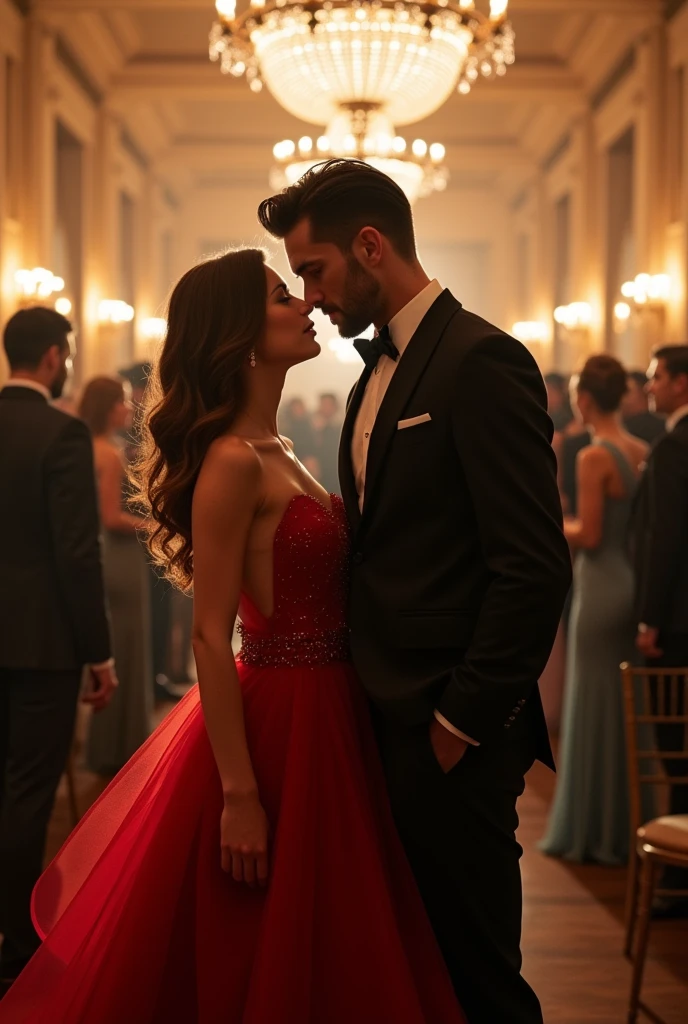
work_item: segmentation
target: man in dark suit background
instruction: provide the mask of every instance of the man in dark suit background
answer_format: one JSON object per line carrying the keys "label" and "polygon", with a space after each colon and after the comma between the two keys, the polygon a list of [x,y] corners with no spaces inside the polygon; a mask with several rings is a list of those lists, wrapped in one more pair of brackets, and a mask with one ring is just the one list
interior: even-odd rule
{"label": "man in dark suit background", "polygon": [[548,659],[571,578],[570,557],[563,533],[544,383],[535,362],[521,344],[463,308],[453,295],[427,276],[417,258],[411,210],[404,193],[388,177],[357,161],[330,161],[260,206],[262,226],[284,241],[293,272],[304,279],[304,298],[329,316],[343,337],[353,337],[373,323],[380,332],[374,342],[355,342],[367,365],[350,398],[340,449],[340,482],[352,529],[350,625],[353,661],[376,709],[381,752],[396,821],[459,999],[471,1024],[542,1024],[539,1001],[520,973],[521,887],[516,802],[524,787],[524,775],[536,758],[553,765],[537,680]]}
{"label": "man in dark suit background", "polygon": [[622,401],[621,410],[625,429],[630,433],[651,445],[665,433],[665,425],[662,417],[649,408],[649,396],[647,390],[648,383],[646,374],[640,370],[633,370],[628,372],[627,379],[628,390]]}
{"label": "man in dark suit background", "polygon": [[49,405],[61,393],[69,372],[71,323],[53,310],[38,307],[17,312],[6,324],[3,342],[12,374],[0,394],[0,706],[0,930],[5,934],[0,952],[0,992],[19,974],[40,943],[30,920],[30,896],[41,871],[47,827],[57,786],[64,770],[71,743],[83,666],[90,666],[89,683],[82,699],[97,711],[108,703],[116,683],[102,579],[98,512],[90,434],[84,423]]}
{"label": "man in dark suit background", "polygon": [[[637,645],[649,667],[688,667],[688,345],[674,345],[656,350],[647,375],[650,400],[657,413],[666,417],[666,434],[654,444],[636,498],[632,530],[635,563],[638,630]],[[683,725],[661,725],[656,728],[659,749],[679,750],[684,738]],[[675,868],[666,868],[661,885],[667,888],[688,888],[688,872]],[[672,813],[688,814],[688,786],[673,786],[670,809]],[[654,909],[657,916],[681,913],[688,915],[688,901],[659,903]],[[664,762],[667,774],[678,777],[686,774],[686,762],[678,759]]]}

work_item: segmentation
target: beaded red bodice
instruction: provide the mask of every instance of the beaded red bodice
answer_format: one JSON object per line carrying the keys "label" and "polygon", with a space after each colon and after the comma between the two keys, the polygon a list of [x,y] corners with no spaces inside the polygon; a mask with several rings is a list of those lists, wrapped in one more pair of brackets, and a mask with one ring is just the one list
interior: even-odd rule
{"label": "beaded red bodice", "polygon": [[267,666],[320,665],[349,659],[346,613],[349,545],[348,525],[342,499],[335,495],[331,496],[331,510],[311,495],[303,494],[294,497],[288,506],[275,534],[273,550],[273,577],[274,611],[270,619],[263,616],[245,594],[242,598],[242,621],[239,628],[243,644],[238,658],[245,664]]}

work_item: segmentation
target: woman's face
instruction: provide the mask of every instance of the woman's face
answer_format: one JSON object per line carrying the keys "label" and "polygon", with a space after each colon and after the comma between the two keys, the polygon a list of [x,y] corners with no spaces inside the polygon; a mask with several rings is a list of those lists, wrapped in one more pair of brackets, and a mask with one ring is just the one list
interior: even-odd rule
{"label": "woman's face", "polygon": [[313,307],[302,299],[291,295],[286,284],[270,266],[265,268],[268,295],[265,328],[263,338],[256,350],[257,362],[280,364],[288,367],[315,357],[320,353],[320,346],[315,339],[315,330],[309,317]]}

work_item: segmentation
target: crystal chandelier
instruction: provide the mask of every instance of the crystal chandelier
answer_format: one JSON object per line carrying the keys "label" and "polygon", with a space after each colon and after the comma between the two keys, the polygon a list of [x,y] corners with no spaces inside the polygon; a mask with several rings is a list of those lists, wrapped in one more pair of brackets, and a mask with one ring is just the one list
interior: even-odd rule
{"label": "crystal chandelier", "polygon": [[490,0],[489,15],[475,8],[475,0],[428,0],[422,3],[401,0],[251,0],[249,8],[236,16],[236,0],[216,0],[218,19],[210,33],[210,58],[220,62],[222,71],[239,77],[245,74],[251,88],[258,91],[264,82],[285,110],[307,122],[326,126],[346,107],[373,104],[395,124],[402,125],[421,120],[439,108],[456,88],[465,95],[479,76],[501,76],[514,61],[514,32],[507,18],[508,0]]}
{"label": "crystal chandelier", "polygon": [[439,143],[427,144],[423,139],[417,139],[409,146],[405,139],[395,134],[391,121],[378,110],[367,110],[355,106],[349,111],[343,111],[331,121],[326,132],[315,141],[306,135],[296,142],[285,140],[276,144],[273,151],[276,162],[270,177],[271,186],[278,190],[295,182],[314,164],[333,157],[354,158],[363,160],[392,178],[403,190],[411,203],[435,190],[443,190],[447,186],[448,172],[444,165],[445,147]]}

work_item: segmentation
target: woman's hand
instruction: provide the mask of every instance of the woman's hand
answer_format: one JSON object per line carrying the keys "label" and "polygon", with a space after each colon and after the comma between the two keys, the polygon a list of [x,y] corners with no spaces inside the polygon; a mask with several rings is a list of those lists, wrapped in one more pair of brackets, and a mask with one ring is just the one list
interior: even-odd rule
{"label": "woman's hand", "polygon": [[267,885],[268,876],[268,839],[269,827],[267,817],[256,792],[248,795],[226,795],[221,820],[221,859],[222,869],[231,874],[235,881],[244,882],[251,887]]}

